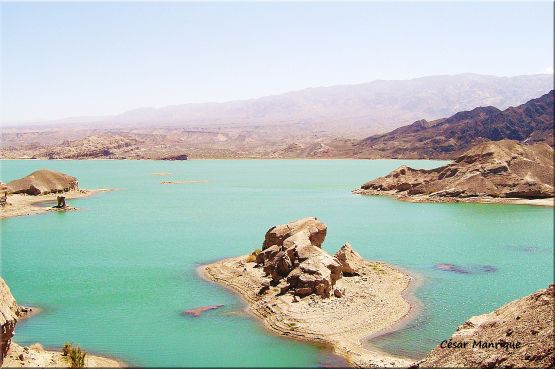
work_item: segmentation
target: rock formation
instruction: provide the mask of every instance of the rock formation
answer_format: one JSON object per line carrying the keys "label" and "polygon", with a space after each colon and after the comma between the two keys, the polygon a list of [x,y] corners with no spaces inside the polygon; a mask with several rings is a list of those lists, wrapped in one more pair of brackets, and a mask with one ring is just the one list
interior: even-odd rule
{"label": "rock formation", "polygon": [[[342,277],[343,265],[349,266],[345,260],[341,261],[322,250],[321,246],[325,238],[327,229],[325,224],[314,218],[305,218],[290,223],[270,228],[266,233],[261,252],[256,257],[256,264],[263,269],[266,275],[271,279],[270,283],[281,287],[282,294],[287,292],[300,296],[315,294],[325,298],[333,294],[337,296],[341,292],[333,292],[336,281]],[[355,259],[358,255],[349,247],[349,261],[355,267],[356,263]],[[262,291],[269,286],[262,286]],[[349,274],[353,269],[348,269]],[[338,254],[344,257],[344,253]]]}
{"label": "rock formation", "polygon": [[495,198],[548,198],[554,196],[553,163],[553,148],[546,144],[524,145],[514,141],[504,140],[496,142],[486,142],[473,147],[448,165],[429,170],[415,169],[405,166],[400,167],[389,174],[366,183],[360,189],[354,192],[365,194],[390,194],[401,197],[426,196],[430,201],[452,198],[490,197]]}
{"label": "rock formation", "polygon": [[20,313],[20,309],[17,304],[9,288],[3,279],[0,276],[0,349],[1,353],[0,358],[0,366],[2,366],[3,360],[9,350],[17,321]]}
{"label": "rock formation", "polygon": [[359,270],[363,267],[364,263],[363,259],[357,252],[353,250],[351,245],[349,243],[345,243],[338,251],[335,256],[339,261],[342,267],[343,273],[347,275],[357,275]]}
{"label": "rock formation", "polygon": [[0,207],[4,207],[7,203],[7,197],[8,187],[2,182],[0,182]]}
{"label": "rock formation", "polygon": [[56,208],[61,209],[65,209],[67,205],[66,202],[66,197],[64,196],[57,196],[57,205],[53,207]]}
{"label": "rock formation", "polygon": [[70,176],[66,174],[46,169],[42,169],[32,173],[25,177],[12,181],[7,184],[9,194],[18,194],[39,195],[43,194],[67,192],[68,191],[78,189],[78,180],[74,177]]}
{"label": "rock formation", "polygon": [[450,339],[444,341],[428,354],[425,359],[414,364],[411,368],[453,367],[491,368],[495,367],[512,368],[555,368],[555,356],[553,319],[555,286],[551,284],[547,289],[543,289],[523,298],[513,301],[490,313],[473,317],[460,326]]}

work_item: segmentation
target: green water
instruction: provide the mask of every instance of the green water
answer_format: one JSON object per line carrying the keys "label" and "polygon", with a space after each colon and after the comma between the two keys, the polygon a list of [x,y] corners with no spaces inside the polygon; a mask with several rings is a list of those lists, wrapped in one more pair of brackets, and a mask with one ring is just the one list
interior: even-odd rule
{"label": "green water", "polygon": [[[404,163],[423,168],[435,167],[441,162],[421,161],[278,160],[274,161],[201,161],[179,162],[133,161],[2,161],[1,179],[6,182],[40,168],[59,170],[78,177],[83,188],[117,188],[117,191],[69,202],[83,210],[77,212],[55,213],[1,220],[2,272],[19,303],[41,306],[45,312],[17,326],[16,341],[26,344],[38,341],[53,348],[69,341],[81,344],[90,351],[112,355],[138,366],[319,366],[330,360],[327,350],[274,336],[263,330],[258,322],[242,313],[243,303],[224,289],[200,280],[195,271],[199,264],[246,253],[259,246],[268,227],[307,216],[317,216],[329,226],[324,248],[333,253],[347,240],[365,257],[390,262],[422,275],[423,283],[416,293],[425,306],[417,319],[404,330],[378,339],[375,344],[390,351],[418,357],[452,333],[466,318],[494,309],[504,303],[545,287],[553,280],[553,209],[529,206],[464,204],[411,204],[384,197],[353,196],[349,191],[367,180],[386,173]],[[180,316],[182,310],[213,304],[225,304],[222,309],[210,311],[198,318]],[[464,274],[433,269],[435,263],[452,263],[475,272]],[[198,184],[160,185],[161,180],[208,180]],[[484,264],[497,268],[495,272],[479,271]],[[168,177],[153,176],[152,172],[172,172]]]}

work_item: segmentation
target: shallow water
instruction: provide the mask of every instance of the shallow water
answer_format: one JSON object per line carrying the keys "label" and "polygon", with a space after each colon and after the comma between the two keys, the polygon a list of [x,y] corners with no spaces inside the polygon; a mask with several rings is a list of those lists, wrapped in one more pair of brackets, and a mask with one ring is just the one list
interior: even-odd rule
{"label": "shallow water", "polygon": [[[18,325],[16,341],[26,344],[39,341],[47,346],[58,347],[68,340],[95,352],[111,354],[137,366],[320,366],[334,362],[327,351],[311,345],[276,337],[266,332],[259,323],[243,313],[244,306],[238,298],[222,288],[198,279],[196,266],[218,259],[244,254],[260,246],[268,227],[307,216],[317,216],[329,226],[324,248],[332,253],[347,241],[366,258],[392,262],[422,276],[423,283],[416,293],[424,305],[423,311],[409,327],[372,342],[386,350],[418,358],[454,331],[468,317],[490,311],[502,304],[547,286],[553,279],[553,211],[549,208],[515,205],[449,204],[418,204],[401,202],[385,197],[364,197],[350,194],[350,190],[405,163],[422,168],[432,168],[443,163],[431,161],[296,160],[250,161],[219,160],[179,162],[135,161],[2,161],[1,180],[8,181],[44,167],[78,176],[82,188],[118,188],[113,192],[99,194],[89,198],[68,201],[83,210],[1,220],[2,274],[20,303],[44,307],[45,312]],[[198,318],[181,316],[182,310],[223,303],[222,308],[206,312]],[[465,274],[433,268],[438,263],[452,264],[470,272]],[[207,183],[160,185],[160,181],[208,179]],[[169,177],[154,176],[153,172],[170,172]]]}

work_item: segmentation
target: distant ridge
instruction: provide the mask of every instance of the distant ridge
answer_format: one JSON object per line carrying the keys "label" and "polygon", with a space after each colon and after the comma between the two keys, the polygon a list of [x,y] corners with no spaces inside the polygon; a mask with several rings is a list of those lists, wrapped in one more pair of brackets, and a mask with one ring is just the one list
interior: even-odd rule
{"label": "distant ridge", "polygon": [[367,83],[310,88],[272,96],[218,103],[200,103],[175,105],[159,108],[143,108],[131,110],[115,116],[70,118],[51,122],[51,124],[76,125],[94,122],[95,127],[201,127],[242,126],[249,127],[263,125],[299,127],[306,131],[332,133],[336,135],[348,134],[363,135],[385,132],[421,118],[436,119],[479,106],[495,106],[500,109],[524,103],[553,89],[553,75],[547,74],[502,77],[473,74],[459,74],[422,77],[408,80],[377,80]]}
{"label": "distant ridge", "polygon": [[454,158],[474,145],[486,141],[497,141],[505,139],[514,140],[524,143],[534,143],[545,142],[553,147],[554,111],[555,96],[553,90],[542,96],[515,107],[510,107],[503,111],[491,106],[475,108],[469,111],[459,112],[448,118],[434,121],[420,120],[382,135],[374,135],[355,143],[353,148],[355,157],[419,158]]}

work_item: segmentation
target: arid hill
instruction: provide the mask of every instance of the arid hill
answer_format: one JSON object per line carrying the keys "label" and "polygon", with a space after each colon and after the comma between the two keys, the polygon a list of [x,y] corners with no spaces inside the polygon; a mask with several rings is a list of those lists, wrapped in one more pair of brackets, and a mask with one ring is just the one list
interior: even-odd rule
{"label": "arid hill", "polygon": [[545,142],[553,147],[554,111],[554,90],[546,94],[516,107],[511,107],[502,111],[492,106],[476,108],[470,111],[460,112],[448,118],[432,121],[420,120],[410,125],[402,127],[388,133],[369,137],[355,144],[353,148],[353,157],[364,158],[402,158],[421,159],[425,158],[450,159],[454,158],[474,145],[486,141],[498,141],[504,139],[514,140],[525,143]]}
{"label": "arid hill", "polygon": [[415,364],[410,368],[452,368],[456,367],[479,368],[553,368],[555,364],[555,355],[553,322],[555,285],[551,284],[547,289],[543,289],[523,298],[513,301],[490,313],[473,317],[460,326],[450,339],[444,341],[428,354],[425,359]]}
{"label": "arid hill", "polygon": [[7,184],[9,194],[21,194],[36,195],[65,192],[78,189],[78,182],[75,177],[62,173],[46,169],[42,169],[32,173],[25,177],[12,181]]}
{"label": "arid hill", "polygon": [[473,147],[448,165],[429,170],[415,169],[405,166],[400,167],[389,174],[363,184],[355,193],[374,195],[392,195],[403,199],[421,201],[453,201],[459,199],[508,198],[520,198],[529,199],[554,197],[553,168],[553,148],[544,143],[532,145],[522,145],[515,141],[504,140],[486,142]]}

